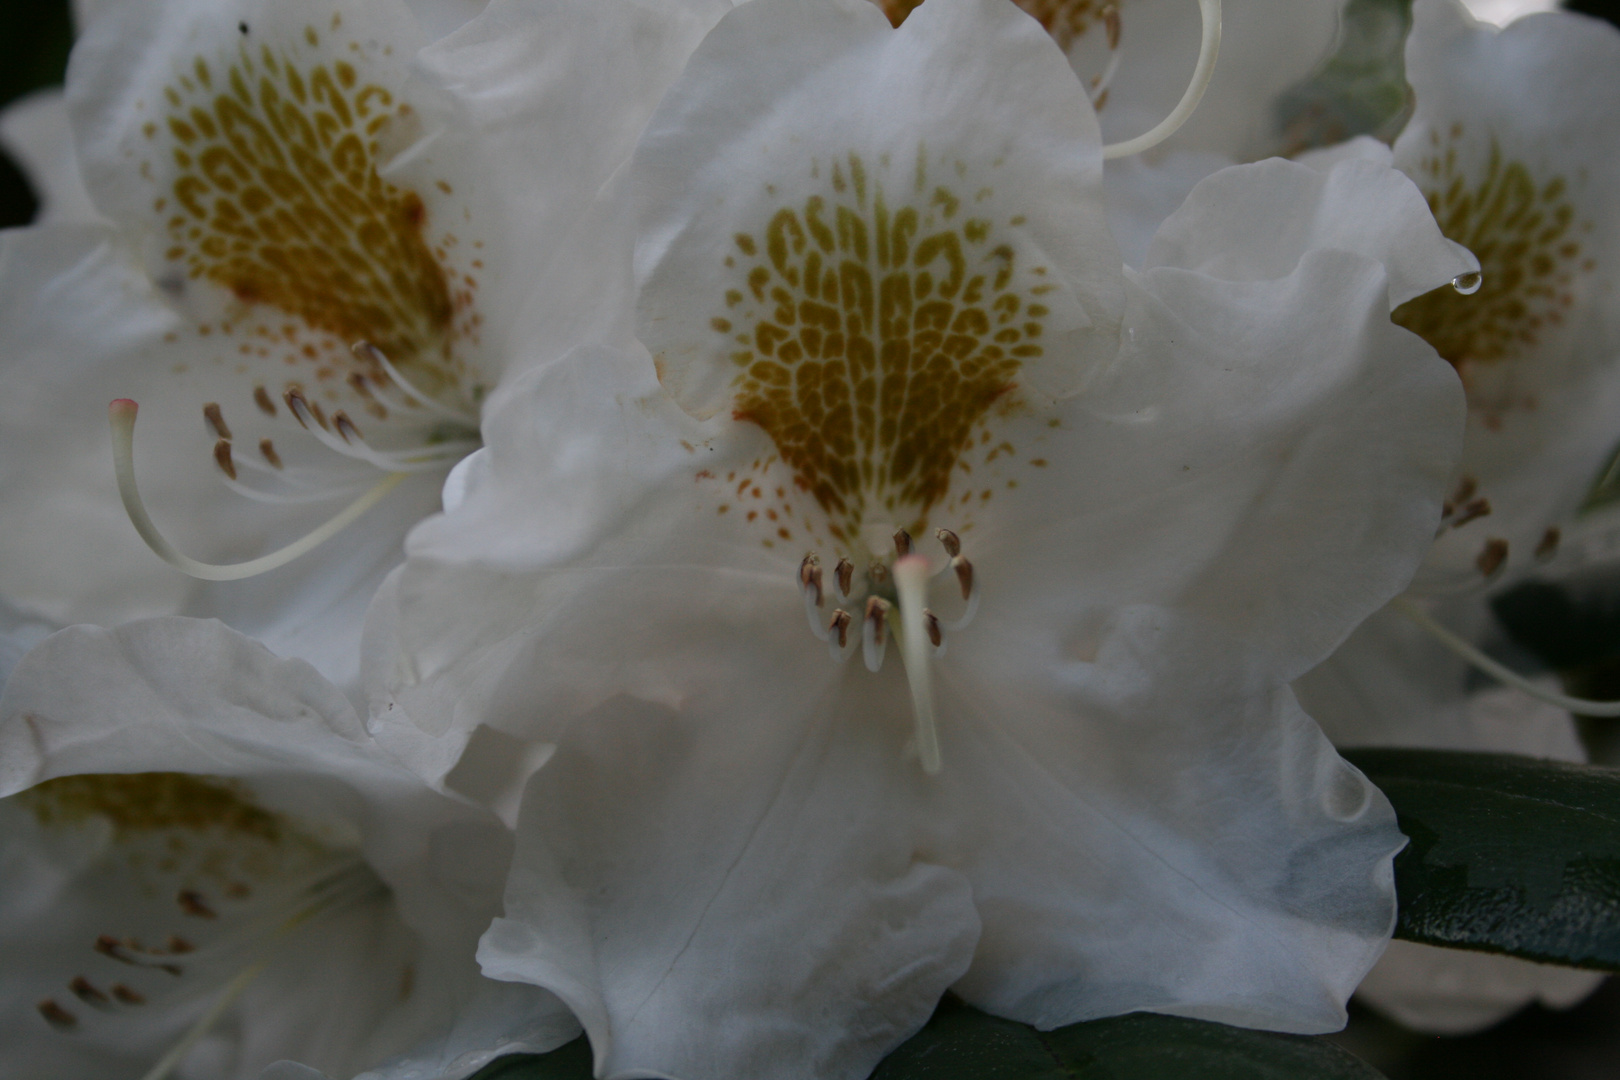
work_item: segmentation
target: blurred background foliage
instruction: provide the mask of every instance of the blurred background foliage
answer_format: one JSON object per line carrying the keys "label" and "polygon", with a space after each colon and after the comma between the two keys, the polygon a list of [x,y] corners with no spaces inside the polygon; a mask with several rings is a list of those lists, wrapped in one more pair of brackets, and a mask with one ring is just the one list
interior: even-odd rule
{"label": "blurred background foliage", "polygon": [[[1532,1006],[1483,1033],[1461,1038],[1415,1034],[1352,1002],[1350,1027],[1331,1038],[1396,1080],[1615,1080],[1620,1077],[1620,979],[1611,979],[1581,1005],[1562,1012]],[[1495,606],[1498,618],[1515,643],[1564,676],[1572,692],[1598,698],[1620,698],[1620,572],[1619,568],[1574,582],[1525,584],[1500,597]],[[1282,104],[1284,139],[1316,141],[1330,130],[1340,136],[1363,131],[1390,138],[1405,116],[1398,85],[1393,93],[1387,77],[1392,25],[1404,32],[1404,0],[1350,0],[1352,7],[1366,10],[1366,20],[1348,29],[1338,54],[1312,84],[1304,85]],[[37,89],[61,85],[72,37],[72,20],[67,0],[0,0],[0,107]],[[39,205],[27,181],[9,157],[0,152],[0,228],[27,225]],[[1611,721],[1589,725],[1589,742],[1601,758],[1620,762],[1620,726]],[[1567,0],[1566,8],[1620,23],[1620,0]],[[1338,100],[1339,113],[1324,103],[1323,86]],[[1355,109],[1343,112],[1345,97],[1354,99]]]}

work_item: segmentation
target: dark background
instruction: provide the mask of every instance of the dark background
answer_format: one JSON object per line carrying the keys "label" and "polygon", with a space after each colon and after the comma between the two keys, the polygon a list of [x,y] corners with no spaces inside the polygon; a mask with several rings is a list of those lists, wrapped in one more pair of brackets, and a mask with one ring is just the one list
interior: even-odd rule
{"label": "dark background", "polygon": [[[1620,1080],[1620,979],[1611,979],[1583,1004],[1565,1012],[1554,1012],[1533,1006],[1483,1034],[1459,1038],[1425,1036],[1409,1032],[1353,1004],[1350,1028],[1333,1038],[1384,1071],[1391,1080]],[[35,88],[61,84],[72,33],[68,4],[62,0],[0,0],[0,107]],[[38,209],[35,196],[14,164],[0,152],[0,227],[26,225]],[[1620,0],[1570,0],[1565,7],[1620,23]],[[1620,132],[1604,132],[1601,137],[1620,138]]]}

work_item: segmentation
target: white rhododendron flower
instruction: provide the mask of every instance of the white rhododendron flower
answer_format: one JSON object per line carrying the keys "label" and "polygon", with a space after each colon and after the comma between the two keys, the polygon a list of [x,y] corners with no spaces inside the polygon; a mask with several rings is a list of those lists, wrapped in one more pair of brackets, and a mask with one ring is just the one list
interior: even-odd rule
{"label": "white rhododendron flower", "polygon": [[[303,661],[283,660],[218,623],[164,617],[110,631],[80,626],[55,635],[20,664],[0,702],[0,824],[6,836],[0,880],[0,1035],[3,1077],[104,1075],[251,1078],[282,1058],[345,1077],[415,1047],[380,1077],[463,1076],[502,1049],[550,1049],[578,1031],[566,1010],[544,990],[493,984],[476,973],[473,945],[496,911],[511,846],[510,833],[490,813],[436,793],[377,753],[345,697]],[[486,1031],[491,1017],[500,1021],[499,1038]]]}
{"label": "white rhododendron flower", "polygon": [[[1560,562],[1583,501],[1611,459],[1620,434],[1620,307],[1614,300],[1620,265],[1620,90],[1610,76],[1620,65],[1620,34],[1607,24],[1569,13],[1531,15],[1503,29],[1473,21],[1457,0],[1417,0],[1406,61],[1417,104],[1392,153],[1366,140],[1319,155],[1320,162],[1358,156],[1393,161],[1423,189],[1443,231],[1478,256],[1483,276],[1471,294],[1440,288],[1397,309],[1395,320],[1423,336],[1459,371],[1470,402],[1465,446],[1435,546],[1404,603],[1420,603],[1440,625],[1468,640],[1485,643],[1492,633],[1486,591]],[[1386,610],[1364,623],[1331,660],[1298,684],[1301,698],[1340,746],[1388,745],[1515,752],[1568,760],[1585,760],[1569,714],[1515,689],[1484,690],[1478,675],[1400,613]],[[1534,999],[1567,1005],[1601,981],[1601,976],[1400,943],[1362,991],[1366,1000],[1413,1027],[1451,1032],[1481,1028]]]}
{"label": "white rhododendron flower", "polygon": [[1160,230],[1141,273],[1124,270],[1104,220],[1101,137],[1081,86],[1041,26],[1000,0],[932,0],[895,30],[865,1],[755,0],[720,20],[659,107],[610,205],[636,230],[636,302],[562,363],[520,376],[486,423],[487,445],[452,477],[448,513],[413,532],[407,564],[372,608],[373,730],[406,746],[433,781],[508,806],[525,779],[506,909],[479,949],[485,974],[553,989],[585,1024],[602,1075],[859,1077],[925,1020],[947,987],[982,1009],[1045,1027],[1141,1009],[1307,1033],[1340,1027],[1345,998],[1384,946],[1394,913],[1390,858],[1402,842],[1387,802],[1335,753],[1286,687],[1406,583],[1428,544],[1458,445],[1464,403],[1454,373],[1419,339],[1389,322],[1391,308],[1477,265],[1440,236],[1415,186],[1385,165],[1353,161],[1326,172],[1275,160],[1210,178]]}
{"label": "white rhododendron flower", "polygon": [[[98,6],[73,55],[66,94],[82,179],[105,222],[74,220],[8,234],[0,244],[4,363],[0,370],[0,488],[10,523],[0,540],[0,596],[22,611],[60,625],[172,612],[215,615],[349,684],[357,677],[358,630],[374,587],[398,556],[404,530],[435,507],[445,470],[478,444],[481,407],[512,364],[544,360],[569,312],[560,301],[525,303],[550,277],[590,280],[593,253],[578,218],[628,148],[663,87],[722,3],[498,3],[431,49],[413,11],[395,0],[179,2],[145,1]],[[546,38],[524,54],[553,76],[596,65],[591,81],[540,76],[460,85],[470,55],[495,74],[504,37],[521,17]],[[136,539],[124,510],[138,488],[147,541],[192,575],[221,579],[270,570],[362,513],[364,519],[295,565],[244,583],[199,583],[164,565]],[[47,117],[12,134],[37,133],[36,172],[61,157],[61,124]],[[479,4],[416,4],[435,33],[465,22]],[[597,127],[576,127],[583,99]],[[115,439],[107,446],[108,402],[114,399]]]}

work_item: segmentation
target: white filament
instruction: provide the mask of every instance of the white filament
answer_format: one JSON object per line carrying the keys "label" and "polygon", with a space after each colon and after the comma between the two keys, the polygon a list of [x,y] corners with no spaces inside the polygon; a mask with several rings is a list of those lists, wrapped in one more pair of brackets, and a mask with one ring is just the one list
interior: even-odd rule
{"label": "white filament", "polygon": [[1389,605],[1427,632],[1456,655],[1499,681],[1522,691],[1539,700],[1578,715],[1602,718],[1620,717],[1620,702],[1603,702],[1576,698],[1542,688],[1484,653],[1439,623],[1419,605],[1404,597],[1396,597]]}
{"label": "white filament", "polygon": [[1123,142],[1103,146],[1103,159],[1110,160],[1143,152],[1165,141],[1183,125],[1199,104],[1212,78],[1221,40],[1221,0],[1198,0],[1202,19],[1202,35],[1198,59],[1190,81],[1181,99],[1168,116],[1148,132]]}
{"label": "white filament", "polygon": [[159,557],[184,573],[203,580],[224,581],[253,577],[285,565],[323,543],[352,523],[379,501],[408,474],[401,472],[389,473],[337,514],[309,533],[282,548],[261,557],[235,564],[215,564],[199,561],[181,553],[161,534],[150,517],[139,495],[133,467],[133,433],[137,411],[136,402],[119,398],[109,405],[109,418],[112,431],[114,464],[119,491],[128,516],[142,538]]}
{"label": "white filament", "polygon": [[444,417],[475,427],[479,421],[477,415],[447,406],[430,396],[419,391],[398,372],[381,349],[369,342],[362,341],[355,344],[352,350],[366,356],[378,364],[401,391],[417,404]]}
{"label": "white filament", "polygon": [[927,633],[925,609],[929,576],[928,561],[923,556],[909,555],[896,560],[893,571],[900,611],[899,644],[912,698],[916,741],[922,768],[929,775],[938,774],[942,764],[931,691],[930,653],[932,649]]}
{"label": "white filament", "polygon": [[231,979],[214,1003],[186,1033],[144,1076],[141,1080],[165,1080],[185,1056],[208,1031],[220,1017],[240,996],[247,987],[266,967],[267,961],[259,961],[248,966]]}

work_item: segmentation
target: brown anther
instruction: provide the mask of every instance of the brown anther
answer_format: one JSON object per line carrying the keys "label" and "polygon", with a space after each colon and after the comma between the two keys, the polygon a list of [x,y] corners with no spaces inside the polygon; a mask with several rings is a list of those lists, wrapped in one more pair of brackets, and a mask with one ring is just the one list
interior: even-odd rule
{"label": "brown anther", "polygon": [[893,539],[897,554],[902,557],[912,553],[912,538],[906,530],[898,529],[894,534]]}
{"label": "brown anther", "polygon": [[1121,20],[1117,4],[1110,3],[1104,5],[1101,12],[1104,23],[1109,51],[1116,51],[1119,47],[1121,36]]}
{"label": "brown anther", "polygon": [[814,591],[814,604],[819,608],[823,601],[822,578],[822,572],[817,554],[812,553],[806,555],[801,563],[799,574],[799,583],[802,591]]}
{"label": "brown anther", "polygon": [[1100,110],[1106,106],[1109,98],[1110,90],[1105,90],[1095,98],[1093,102],[1094,110]]}
{"label": "brown anther", "polygon": [[214,446],[214,458],[218,466],[227,476],[233,480],[237,479],[237,472],[232,455],[232,443],[226,439],[219,439]]}
{"label": "brown anther", "polygon": [[1469,501],[1474,495],[1477,489],[1477,483],[1475,479],[1468,476],[1460,478],[1457,486],[1447,503],[1453,507],[1461,505]]}
{"label": "brown anther", "polygon": [[48,998],[38,1003],[37,1008],[42,1017],[54,1028],[61,1030],[71,1030],[76,1028],[78,1022],[76,1016],[59,1005],[52,999]]}
{"label": "brown anther", "polygon": [[1475,520],[1489,515],[1492,509],[1489,500],[1484,498],[1472,500],[1455,511],[1455,516],[1450,523],[1452,528],[1459,528]]}
{"label": "brown anther", "polygon": [[835,577],[840,594],[847,597],[851,592],[854,569],[853,563],[848,558],[841,558],[835,567]]}
{"label": "brown anther", "polygon": [[1494,575],[1503,565],[1509,555],[1509,546],[1507,541],[1499,538],[1492,538],[1487,541],[1476,559],[1475,564],[1480,573],[1486,577]]}
{"label": "brown anther", "polygon": [[191,890],[181,890],[176,897],[176,902],[186,915],[209,919],[217,918],[217,913],[207,905],[203,898],[198,892]]}
{"label": "brown anther", "polygon": [[183,955],[195,951],[195,946],[186,939],[177,935],[171,935],[166,944],[166,953],[173,955]]}
{"label": "brown anther", "polygon": [[259,447],[261,454],[270,465],[278,470],[283,468],[283,463],[274,447],[272,440],[268,437],[260,440]]}
{"label": "brown anther", "polygon": [[339,410],[333,414],[332,422],[338,433],[346,442],[353,440],[358,441],[363,438],[357,427],[343,410]]}
{"label": "brown anther", "polygon": [[273,417],[277,415],[277,409],[273,399],[267,390],[263,385],[259,385],[254,388],[253,399],[260,410],[268,416]]}
{"label": "brown anther", "polygon": [[937,528],[935,534],[936,538],[941,544],[948,556],[954,558],[960,554],[961,548],[959,537],[953,531],[943,528]]}
{"label": "brown anther", "polygon": [[372,400],[373,396],[369,383],[364,374],[358,372],[354,372],[349,375],[347,382],[359,395]]}
{"label": "brown anther", "polygon": [[136,1006],[144,1004],[146,1000],[144,995],[122,983],[114,983],[111,988],[111,992],[114,998],[122,1004]]}
{"label": "brown anther", "polygon": [[841,649],[847,647],[847,635],[848,629],[852,622],[852,617],[848,612],[840,608],[835,610],[829,626],[829,634],[836,634],[837,646]]}
{"label": "brown anther", "polygon": [[229,882],[224,887],[224,891],[226,896],[232,899],[245,899],[252,895],[252,889],[248,884],[241,882]]}
{"label": "brown anther", "polygon": [[283,395],[287,407],[301,426],[308,431],[308,423],[305,419],[306,415],[310,415],[308,403],[300,387],[295,385],[288,388]]}
{"label": "brown anther", "polygon": [[155,965],[158,969],[176,977],[180,977],[183,973],[184,968],[180,965],[172,963],[162,963]]}
{"label": "brown anther", "polygon": [[217,439],[228,440],[232,438],[231,432],[223,417],[221,407],[216,403],[211,402],[204,405],[204,414],[206,423]]}
{"label": "brown anther", "polygon": [[966,600],[971,596],[973,587],[973,570],[972,565],[965,557],[957,556],[952,558],[950,565],[957,577],[963,599]]}
{"label": "brown anther", "polygon": [[1561,538],[1561,530],[1557,527],[1549,527],[1544,533],[1534,550],[1534,555],[1537,560],[1544,561],[1550,560],[1557,552]]}
{"label": "brown anther", "polygon": [[943,639],[942,627],[938,618],[931,610],[924,608],[923,612],[925,629],[932,645],[937,649],[941,646]]}
{"label": "brown anther", "polygon": [[874,641],[881,645],[884,641],[885,626],[888,603],[879,597],[873,596],[867,599],[865,613],[865,620],[873,626],[874,634]]}
{"label": "brown anther", "polygon": [[307,402],[310,411],[319,425],[326,430],[330,430],[329,424],[324,412],[318,402],[311,401]]}
{"label": "brown anther", "polygon": [[110,1007],[111,1002],[107,995],[97,988],[84,975],[76,976],[70,983],[68,988],[82,1001],[93,1006],[103,1008]]}
{"label": "brown anther", "polygon": [[94,950],[99,953],[120,962],[127,964],[136,964],[136,961],[125,952],[125,946],[117,939],[106,933],[98,936],[93,946]]}

